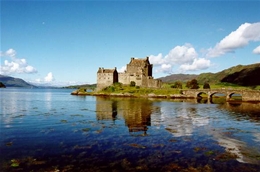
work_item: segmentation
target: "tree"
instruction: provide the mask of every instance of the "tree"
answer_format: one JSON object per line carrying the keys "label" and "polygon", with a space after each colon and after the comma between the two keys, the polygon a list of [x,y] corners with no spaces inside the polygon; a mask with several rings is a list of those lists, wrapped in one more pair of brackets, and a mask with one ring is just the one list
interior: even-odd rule
{"label": "tree", "polygon": [[187,81],[186,86],[188,88],[192,87],[191,86],[191,81]]}
{"label": "tree", "polygon": [[187,88],[194,89],[198,89],[199,87],[199,85],[196,79],[192,79],[192,80],[187,82],[186,85]]}
{"label": "tree", "polygon": [[208,82],[205,82],[203,86],[203,89],[210,89],[210,86]]}
{"label": "tree", "polygon": [[177,81],[174,83],[175,84],[171,86],[171,88],[175,88],[182,89],[182,82],[178,81]]}

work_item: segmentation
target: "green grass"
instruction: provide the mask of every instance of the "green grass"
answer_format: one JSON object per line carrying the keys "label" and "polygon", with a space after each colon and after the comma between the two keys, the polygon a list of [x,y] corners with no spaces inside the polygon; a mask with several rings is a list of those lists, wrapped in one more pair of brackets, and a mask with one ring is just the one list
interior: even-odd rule
{"label": "green grass", "polygon": [[[210,89],[224,89],[222,88],[229,89],[236,89],[247,90],[251,89],[256,90],[260,90],[260,86],[251,87],[243,86],[238,85],[230,83],[223,83],[225,82],[222,83],[210,84]],[[164,83],[162,87],[163,88],[172,88],[170,87],[174,84]],[[183,83],[183,89],[190,89],[186,87],[186,83]],[[203,84],[199,84],[199,89],[203,89]]]}
{"label": "green grass", "polygon": [[137,86],[123,86],[122,84],[116,83],[106,88],[99,92],[100,93],[104,93],[108,94],[113,93],[122,93],[122,94],[126,93],[130,93],[137,96],[140,95],[147,95],[153,93],[151,94],[160,95],[179,94],[180,94],[180,90],[178,89],[174,89],[167,86],[166,87],[158,88],[144,88]]}
{"label": "green grass", "polygon": [[[180,93],[182,89],[172,88],[172,84],[167,83],[163,83],[162,87],[160,88],[145,88],[137,86],[125,86],[120,83],[116,83],[112,85],[98,92],[98,93],[109,94],[113,93],[118,94],[132,94],[135,96],[145,95],[152,94],[159,95],[163,95],[180,94]],[[248,89],[260,90],[260,86],[253,87],[249,87],[241,86],[233,84],[227,83],[219,83],[217,84],[210,84],[210,88],[213,89],[224,89],[222,88],[229,89],[233,89],[250,90]],[[86,88],[83,87],[78,89],[79,92],[84,94],[85,92],[86,94]],[[185,87],[186,84],[184,82],[183,86],[183,90],[188,89],[190,88]],[[203,85],[198,85],[201,87],[198,89],[203,89]],[[205,95],[201,95],[202,97],[206,97]]]}
{"label": "green grass", "polygon": [[246,89],[250,89],[250,87],[242,86],[230,83],[216,83],[218,84],[214,84],[210,85],[211,89],[219,89],[223,88],[230,89],[244,89],[242,90]]}

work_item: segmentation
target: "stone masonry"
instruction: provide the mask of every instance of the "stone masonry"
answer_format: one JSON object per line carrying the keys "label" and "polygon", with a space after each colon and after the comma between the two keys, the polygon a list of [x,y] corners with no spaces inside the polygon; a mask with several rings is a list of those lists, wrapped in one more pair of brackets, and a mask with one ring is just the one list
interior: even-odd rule
{"label": "stone masonry", "polygon": [[160,88],[162,84],[161,80],[154,79],[152,75],[152,70],[153,66],[149,61],[149,57],[147,57],[144,59],[131,58],[130,63],[126,65],[126,70],[122,73],[118,73],[116,68],[112,69],[108,69],[100,68],[99,69],[97,73],[97,90],[102,90],[102,89],[111,85],[114,83],[118,82],[123,84],[124,85],[130,85],[131,81],[135,82],[136,87],[137,86],[151,88]]}
{"label": "stone masonry", "polygon": [[242,97],[242,101],[255,101],[259,102],[260,100],[260,91],[256,90],[241,90],[223,89],[202,89],[204,90],[198,89],[199,90],[193,89],[189,89],[191,90],[182,90],[183,95],[188,98],[196,98],[200,96],[200,94],[205,93],[208,95],[208,99],[211,99],[214,94],[219,93],[226,95],[226,100],[228,101],[234,93],[235,94],[240,94]]}

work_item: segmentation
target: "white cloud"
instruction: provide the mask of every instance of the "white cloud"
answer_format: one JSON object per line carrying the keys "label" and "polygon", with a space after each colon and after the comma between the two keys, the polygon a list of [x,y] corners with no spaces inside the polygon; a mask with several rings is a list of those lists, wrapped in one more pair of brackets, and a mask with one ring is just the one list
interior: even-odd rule
{"label": "white cloud", "polygon": [[156,56],[154,55],[150,55],[149,58],[150,63],[156,65],[160,65],[164,63],[163,55],[161,53]]}
{"label": "white cloud", "polygon": [[232,32],[218,43],[215,46],[215,47],[208,49],[207,57],[217,57],[223,55],[227,53],[234,52],[236,49],[244,47],[249,44],[250,41],[260,41],[260,22],[256,23],[245,23],[240,26],[239,27],[238,29]]}
{"label": "white cloud", "polygon": [[162,64],[161,67],[161,72],[167,73],[171,73],[172,71],[172,65],[168,64]]}
{"label": "white cloud", "polygon": [[54,83],[54,85],[56,84],[52,81],[55,81],[55,79],[52,73],[53,72],[49,72],[44,78],[40,78],[33,80],[35,81],[29,81],[33,84],[39,86],[45,86],[43,85],[47,86],[45,85],[49,86],[53,86]]}
{"label": "white cloud", "polygon": [[16,58],[16,51],[14,49],[10,49],[5,52],[1,52],[1,56],[3,57],[4,56],[11,58],[11,61],[5,60],[3,65],[1,65],[0,70],[0,74],[6,75],[13,74],[22,74],[26,73],[28,74],[33,73],[37,73],[37,70],[33,67],[27,64],[27,63],[26,59],[22,59]]}
{"label": "white cloud", "polygon": [[166,63],[174,64],[178,64],[189,63],[193,61],[197,56],[197,54],[195,50],[192,46],[191,44],[186,44],[182,46],[177,46],[172,49],[165,57],[165,59],[164,59]]}
{"label": "white cloud", "polygon": [[119,69],[116,70],[121,73],[122,73],[126,71],[126,66],[123,66]]}
{"label": "white cloud", "polygon": [[199,59],[194,59],[193,63],[191,64],[184,64],[180,66],[180,70],[183,71],[193,71],[206,69],[211,66],[210,60],[203,58],[197,58]]}
{"label": "white cloud", "polygon": [[52,72],[49,72],[45,78],[44,76],[44,81],[47,82],[51,82],[55,80],[54,76],[53,76]]}
{"label": "white cloud", "polygon": [[14,49],[10,49],[6,51],[5,54],[7,56],[11,57],[15,57],[16,55],[16,51]]}
{"label": "white cloud", "polygon": [[198,58],[198,55],[194,47],[190,44],[186,44],[182,46],[177,46],[170,50],[168,54],[164,57],[161,53],[156,56],[154,55],[150,55],[149,58],[150,62],[156,66],[160,66],[155,71],[157,72],[172,73],[172,68],[175,66],[179,66],[179,70],[183,71],[182,72],[199,70],[206,69],[210,66],[210,60],[209,60],[202,58]]}
{"label": "white cloud", "polygon": [[0,55],[0,57],[5,57],[3,56],[10,57],[15,57],[16,55],[16,51],[15,50],[11,48],[12,49],[8,49],[6,52],[2,52],[1,50]]}
{"label": "white cloud", "polygon": [[260,46],[256,47],[253,51],[254,54],[260,54]]}

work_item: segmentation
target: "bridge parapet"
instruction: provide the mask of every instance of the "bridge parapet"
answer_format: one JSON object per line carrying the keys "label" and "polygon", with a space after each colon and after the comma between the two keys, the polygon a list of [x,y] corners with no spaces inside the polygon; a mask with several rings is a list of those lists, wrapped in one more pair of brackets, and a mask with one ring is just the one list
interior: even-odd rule
{"label": "bridge parapet", "polygon": [[201,93],[205,93],[208,95],[208,99],[212,98],[213,95],[217,93],[220,93],[226,95],[226,100],[228,101],[234,93],[235,94],[240,94],[242,97],[242,101],[259,101],[260,103],[260,91],[254,90],[248,90],[230,89],[198,89],[200,90],[194,89],[190,89],[188,90],[182,90],[182,94],[186,96],[188,98],[198,98]]}

